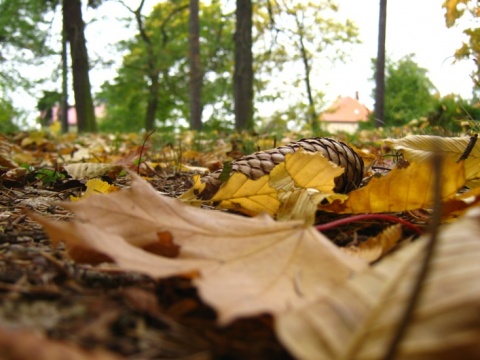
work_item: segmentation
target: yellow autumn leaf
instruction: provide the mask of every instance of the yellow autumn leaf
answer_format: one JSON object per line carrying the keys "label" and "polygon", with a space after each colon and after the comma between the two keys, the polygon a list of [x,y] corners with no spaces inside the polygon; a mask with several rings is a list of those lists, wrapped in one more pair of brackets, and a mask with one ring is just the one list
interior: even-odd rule
{"label": "yellow autumn leaf", "polygon": [[[388,139],[384,140],[385,144],[390,147],[401,152],[404,158],[410,162],[424,162],[429,160],[434,152],[440,151],[445,157],[453,162],[457,161],[465,151],[469,145],[470,141],[470,137],[466,136],[460,137],[443,137],[427,135],[412,135],[398,139]],[[468,156],[464,161],[466,186],[472,187],[476,187],[480,186],[480,141],[476,141]]]}
{"label": "yellow autumn leaf", "polygon": [[332,193],[335,186],[334,179],[344,173],[345,169],[332,163],[319,152],[309,152],[301,149],[293,153],[285,155],[285,161],[275,166],[270,175],[270,185],[279,191],[290,191],[294,187],[315,189],[323,193]]}
{"label": "yellow autumn leaf", "polygon": [[195,206],[199,206],[201,205],[203,201],[198,199],[197,195],[203,192],[206,186],[206,184],[201,181],[201,177],[199,174],[195,174],[192,178],[193,182],[193,186],[187,191],[177,198],[180,200],[188,203],[191,205]]}
{"label": "yellow autumn leaf", "polygon": [[89,179],[86,184],[86,190],[81,197],[70,196],[70,201],[77,201],[88,197],[94,194],[105,194],[114,192],[119,190],[119,186],[112,185],[100,179]]}
{"label": "yellow autumn leaf", "polygon": [[393,248],[402,238],[402,227],[400,223],[388,227],[375,237],[371,237],[365,241],[355,245],[340,248],[341,250],[350,255],[359,257],[369,262],[373,262],[376,261]]}
{"label": "yellow autumn leaf", "polygon": [[[332,204],[324,206],[320,206],[320,209],[340,213],[371,213],[394,212],[404,211],[431,207],[433,200],[433,186],[435,173],[432,171],[430,162],[425,162],[421,163],[412,163],[406,168],[396,168],[389,172],[386,176],[380,177],[373,177],[368,184],[364,187],[349,193],[348,198],[343,204],[337,201]],[[441,196],[444,201],[454,197],[458,189],[464,185],[465,180],[463,163],[456,163],[453,159],[448,159],[443,163],[442,182],[442,192]]]}
{"label": "yellow autumn leaf", "polygon": [[236,172],[229,178],[227,182],[223,184],[211,200],[213,202],[220,202],[219,207],[234,210],[240,211],[248,215],[254,215],[265,212],[273,216],[277,213],[280,203],[277,197],[277,190],[271,187],[269,182],[270,178],[268,174],[256,180],[249,179],[246,175]]}

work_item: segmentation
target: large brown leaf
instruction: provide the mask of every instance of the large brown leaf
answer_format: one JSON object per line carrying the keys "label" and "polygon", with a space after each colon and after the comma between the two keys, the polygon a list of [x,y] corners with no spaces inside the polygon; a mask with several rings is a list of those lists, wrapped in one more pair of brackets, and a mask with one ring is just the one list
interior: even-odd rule
{"label": "large brown leaf", "polygon": [[[328,294],[333,287],[343,282],[354,273],[367,265],[363,262],[343,253],[326,238],[314,229],[300,221],[276,222],[266,215],[251,218],[191,207],[178,200],[161,196],[142,179],[134,175],[131,189],[104,195],[94,195],[78,202],[61,204],[76,214],[77,220],[70,222],[56,222],[43,218],[36,217],[43,225],[54,243],[64,241],[74,258],[84,261],[90,258],[94,261],[93,253],[97,252],[113,260],[123,269],[138,271],[157,277],[200,273],[194,280],[203,299],[217,310],[220,323],[226,323],[240,316],[255,315],[263,312],[278,313],[294,308]],[[143,249],[153,248],[166,233],[180,249],[177,258],[168,258],[147,252]]]}
{"label": "large brown leaf", "polygon": [[[423,258],[428,235],[401,249],[375,266],[356,276],[323,299],[296,311],[282,315],[277,320],[277,331],[282,341],[298,359],[384,359],[389,343],[400,322]],[[422,294],[397,355],[398,359],[472,359],[480,357],[480,281],[480,234],[480,207],[476,207],[455,223],[442,228],[431,269],[422,289]]]}

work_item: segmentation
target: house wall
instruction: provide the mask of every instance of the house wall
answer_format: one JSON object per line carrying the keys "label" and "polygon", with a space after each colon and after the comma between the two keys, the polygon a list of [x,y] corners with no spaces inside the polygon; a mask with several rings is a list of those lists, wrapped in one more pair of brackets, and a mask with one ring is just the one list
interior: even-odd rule
{"label": "house wall", "polygon": [[323,129],[331,133],[335,133],[340,131],[345,132],[351,134],[355,133],[358,129],[358,123],[346,122],[328,122],[322,121],[321,125]]}

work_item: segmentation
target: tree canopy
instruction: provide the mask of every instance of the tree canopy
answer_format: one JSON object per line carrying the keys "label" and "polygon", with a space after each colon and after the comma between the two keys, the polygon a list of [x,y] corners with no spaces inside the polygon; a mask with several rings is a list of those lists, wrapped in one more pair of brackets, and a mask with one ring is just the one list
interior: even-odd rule
{"label": "tree canopy", "polygon": [[[113,82],[104,83],[99,99],[108,104],[108,117],[101,125],[104,129],[113,128],[132,131],[145,127],[144,121],[149,82],[148,71],[154,71],[159,77],[158,107],[155,116],[160,124],[177,124],[182,119],[188,119],[190,108],[188,92],[189,64],[188,58],[189,46],[188,1],[158,3],[145,21],[145,30],[151,41],[151,50],[139,32],[132,40],[125,41],[122,45],[127,52],[117,76]],[[232,65],[232,37],[233,27],[232,18],[223,14],[219,2],[214,2],[210,5],[200,4],[200,36],[203,77],[202,103],[208,108],[211,120],[222,118],[231,110],[231,84],[230,80]],[[149,56],[149,51],[153,51],[153,56]]]}
{"label": "tree canopy", "polygon": [[385,126],[399,126],[407,123],[412,120],[429,114],[434,109],[436,89],[428,77],[427,70],[419,66],[414,60],[414,55],[408,55],[397,61],[387,59],[385,71]]}

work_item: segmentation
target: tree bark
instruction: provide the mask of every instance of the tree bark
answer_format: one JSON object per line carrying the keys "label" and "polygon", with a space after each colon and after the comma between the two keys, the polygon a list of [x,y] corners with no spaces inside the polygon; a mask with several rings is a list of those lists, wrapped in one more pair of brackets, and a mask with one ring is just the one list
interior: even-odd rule
{"label": "tree bark", "polygon": [[69,129],[68,118],[68,59],[67,48],[68,42],[66,33],[66,29],[62,29],[62,98],[60,106],[61,116],[61,129],[62,133],[67,133]]}
{"label": "tree bark", "polygon": [[89,77],[89,71],[88,56],[84,31],[84,25],[81,8],[81,0],[63,0],[63,24],[70,47],[72,62],[73,85],[77,118],[77,122],[78,132],[92,132],[96,131],[96,126],[93,102],[91,94],[91,87]]}
{"label": "tree bark", "polygon": [[305,77],[304,78],[307,93],[308,101],[308,118],[311,128],[313,135],[317,136],[320,130],[319,126],[319,122],[318,115],[316,111],[312,91],[310,77],[311,70],[307,53],[304,42],[304,33],[303,26],[299,19],[297,15],[295,15],[295,18],[298,31],[299,41],[299,48],[304,68]]}
{"label": "tree bark", "polygon": [[385,53],[386,31],[387,5],[387,0],[380,0],[379,23],[378,48],[376,63],[376,74],[375,78],[376,82],[375,95],[374,120],[375,127],[381,127],[385,125],[384,121],[385,117]]}
{"label": "tree bark", "polygon": [[252,42],[252,5],[251,0],[236,0],[236,30],[234,38],[235,42],[235,58],[234,81],[235,122],[235,126],[236,130],[253,130],[253,65]]}
{"label": "tree bark", "polygon": [[189,35],[190,33],[190,117],[191,115],[190,124],[190,129],[200,131],[202,128],[202,103],[201,99],[202,81],[202,76],[200,52],[200,44],[199,39],[200,35],[199,12],[199,0],[190,0]]}

